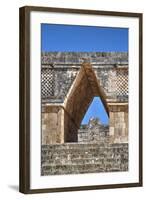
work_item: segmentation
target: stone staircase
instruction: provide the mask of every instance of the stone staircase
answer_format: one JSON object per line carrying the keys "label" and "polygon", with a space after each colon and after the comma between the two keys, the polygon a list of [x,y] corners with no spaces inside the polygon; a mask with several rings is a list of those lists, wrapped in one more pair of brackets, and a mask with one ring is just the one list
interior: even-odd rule
{"label": "stone staircase", "polygon": [[104,172],[128,171],[128,145],[127,143],[119,144],[108,144],[84,143],[67,143],[63,144],[43,145],[42,144],[41,165],[41,175],[49,175],[72,174],[91,173]]}

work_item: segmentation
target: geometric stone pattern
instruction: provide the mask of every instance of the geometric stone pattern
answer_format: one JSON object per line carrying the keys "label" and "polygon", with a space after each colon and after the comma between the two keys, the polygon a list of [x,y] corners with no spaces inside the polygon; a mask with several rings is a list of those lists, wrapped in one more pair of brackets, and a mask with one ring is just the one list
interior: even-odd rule
{"label": "geometric stone pattern", "polygon": [[[53,102],[50,104],[42,102],[42,111],[44,107],[47,111],[43,111],[42,117],[44,116],[45,122],[44,120],[45,126],[42,121],[43,128],[43,132],[42,134],[44,139],[42,140],[43,144],[49,144],[69,142],[78,142],[77,134],[82,120],[94,96],[100,96],[101,99],[106,110],[109,115],[110,119],[109,136],[110,134],[113,143],[118,141],[120,143],[127,142],[128,136],[128,121],[127,114],[128,102],[124,100],[122,103],[121,101],[115,102],[118,100],[113,101],[113,99],[108,100],[106,95],[102,89],[101,83],[96,74],[92,66],[88,63],[83,63],[80,68],[71,86],[69,91],[67,91],[67,95],[64,99],[63,104],[53,104],[56,102]],[[117,79],[116,73],[111,76],[111,83],[110,87],[114,89],[112,92],[115,92],[117,88],[119,92],[123,91],[125,86],[120,85],[120,81],[124,80],[124,85],[127,85],[126,80],[128,79],[124,77],[127,76],[127,71],[121,70],[118,76],[118,82]],[[57,114],[50,110],[53,106],[60,107],[60,112]],[[117,83],[117,87],[113,87],[113,83]],[[92,131],[90,135],[95,135]],[[113,71],[118,72],[114,69]],[[123,93],[121,96],[124,97]]]}
{"label": "geometric stone pattern", "polygon": [[117,96],[121,96],[128,95],[128,72],[126,68],[126,70],[124,69],[119,69],[118,71],[117,69],[116,78],[116,92]]}
{"label": "geometric stone pattern", "polygon": [[[44,135],[43,144],[49,144],[69,142],[77,142],[78,140],[77,135],[80,124],[93,98],[96,96],[100,97],[110,119],[109,135],[112,136],[113,142],[121,137],[119,143],[127,141],[128,134],[128,113],[126,109],[128,108],[128,63],[127,61],[128,55],[121,53],[112,54],[106,53],[90,53],[84,54],[86,53],[63,53],[49,53],[42,56],[42,65],[41,69],[42,75],[41,89],[42,95],[42,111],[44,107],[50,110],[42,112],[42,118],[42,124],[43,130],[42,135]],[[58,112],[51,111],[53,106],[58,107]],[[92,138],[97,136],[91,131]],[[88,58],[87,59],[83,57],[88,54]],[[87,61],[91,60],[91,64]]]}
{"label": "geometric stone pattern", "polygon": [[[63,102],[65,97],[71,86],[75,78],[81,67],[77,67],[76,69],[72,69],[70,66],[66,66],[65,70],[63,67],[58,66],[54,66],[54,69],[42,67],[42,100],[46,100],[51,103]],[[128,73],[127,69],[120,69],[120,67],[115,70],[115,68],[109,68],[108,70],[108,67],[104,69],[100,67],[92,66],[97,77],[100,82],[100,84],[104,91],[106,95],[110,98],[114,98],[118,100],[123,100],[127,101],[128,99]]]}
{"label": "geometric stone pattern", "polygon": [[54,96],[54,69],[48,68],[42,68],[41,71],[41,92],[42,98],[48,98],[50,96]]}
{"label": "geometric stone pattern", "polygon": [[[76,53],[52,52],[42,54],[42,101],[49,103],[63,103],[66,96],[82,65],[84,56],[88,56],[88,60],[89,60],[100,83],[100,85],[103,89],[107,97],[110,99],[114,98],[115,100],[122,101],[128,101],[128,72],[125,70],[121,70],[122,67],[128,68],[128,57],[127,53],[86,53],[80,52]],[[53,69],[52,67],[53,64]]]}

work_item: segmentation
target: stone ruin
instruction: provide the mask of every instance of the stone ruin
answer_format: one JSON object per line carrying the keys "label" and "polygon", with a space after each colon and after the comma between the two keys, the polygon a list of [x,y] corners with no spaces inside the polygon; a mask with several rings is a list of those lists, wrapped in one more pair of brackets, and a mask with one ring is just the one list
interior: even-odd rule
{"label": "stone ruin", "polygon": [[107,125],[102,124],[98,118],[90,118],[90,119],[88,123],[89,124],[82,124],[78,130],[78,143],[94,143],[99,144],[104,143],[102,144],[109,143],[109,126]]}
{"label": "stone ruin", "polygon": [[[42,169],[41,174],[44,175],[59,174],[82,173],[99,172],[120,171],[124,171],[128,170],[128,53],[82,52],[42,52],[41,75],[42,127]],[[83,127],[80,128],[81,122],[92,100],[95,96],[99,96],[109,117],[109,127],[104,127],[98,124],[98,127],[84,129]]]}

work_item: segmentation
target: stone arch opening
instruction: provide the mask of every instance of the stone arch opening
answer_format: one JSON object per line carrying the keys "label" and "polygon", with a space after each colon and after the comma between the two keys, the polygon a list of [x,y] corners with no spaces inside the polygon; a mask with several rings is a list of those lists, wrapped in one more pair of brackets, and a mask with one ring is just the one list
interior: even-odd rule
{"label": "stone arch opening", "polygon": [[109,118],[107,114],[107,112],[106,112],[100,97],[98,96],[94,96],[96,97],[93,97],[92,101],[87,110],[81,122],[81,126],[84,125],[90,124],[89,123],[90,119],[98,119],[96,120],[100,121],[100,123],[104,125],[108,125],[109,123]]}
{"label": "stone arch opening", "polygon": [[100,83],[97,76],[94,71],[90,63],[83,63],[81,67],[67,95],[64,102],[64,141],[67,142],[77,142],[78,140],[78,130],[80,127],[81,122],[90,104],[95,96],[99,96],[101,99],[105,109],[108,115],[109,115],[108,105],[107,104],[106,100],[106,96],[103,90],[100,85]]}

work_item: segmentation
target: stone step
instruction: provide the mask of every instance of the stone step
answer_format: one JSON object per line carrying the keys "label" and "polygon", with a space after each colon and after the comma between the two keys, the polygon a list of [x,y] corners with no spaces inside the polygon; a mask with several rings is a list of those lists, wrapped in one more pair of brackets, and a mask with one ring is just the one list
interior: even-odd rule
{"label": "stone step", "polygon": [[84,144],[72,143],[67,143],[69,144],[53,145],[46,145],[42,146],[41,163],[42,175],[68,174],[89,173],[98,172],[121,171],[126,171],[128,168],[128,144],[122,144],[104,145],[100,145],[88,143],[89,144],[83,143]]}
{"label": "stone step", "polygon": [[78,146],[78,148],[64,148],[60,149],[56,148],[50,148],[48,145],[48,148],[42,148],[42,159],[54,159],[59,156],[65,159],[66,157],[68,160],[68,156],[69,154],[71,158],[78,157],[82,158],[95,157],[105,157],[105,155],[110,157],[114,155],[122,153],[126,153],[128,150],[128,148],[112,147],[94,147],[82,148]]}
{"label": "stone step", "polygon": [[96,150],[98,151],[85,151],[87,152],[81,151],[76,151],[70,152],[72,151],[68,152],[69,151],[64,152],[60,151],[61,152],[50,152],[46,154],[42,154],[42,161],[49,160],[64,159],[64,160],[77,159],[77,158],[82,159],[87,158],[85,159],[92,158],[98,158],[98,157],[102,158],[109,157],[109,158],[118,157],[120,154],[120,158],[123,155],[128,154],[128,151],[124,149],[123,150],[121,149],[120,151],[106,150],[104,150],[104,152],[100,150],[101,151]]}
{"label": "stone step", "polygon": [[98,138],[94,137],[93,140],[91,137],[90,139],[85,137],[80,138],[79,136],[78,139],[78,143],[84,143],[82,142],[87,143],[88,143],[93,141],[98,144],[105,143],[103,144],[108,143],[109,143],[110,140],[105,139],[104,141],[102,138],[102,140]]}
{"label": "stone step", "polygon": [[127,171],[128,170],[128,166],[125,167],[125,165],[119,165],[115,163],[114,165],[110,163],[106,163],[105,165],[101,164],[78,164],[54,165],[49,165],[42,167],[42,171],[41,175],[50,175],[71,174],[75,174],[90,173],[107,172],[123,171]]}
{"label": "stone step", "polygon": [[[46,145],[42,145],[42,149],[48,149],[49,147],[49,149],[53,148],[58,149],[69,149],[84,148],[95,148],[99,145],[96,143],[65,143],[63,144],[54,144]],[[103,145],[101,144],[100,146],[104,146],[104,143]]]}
{"label": "stone step", "polygon": [[63,144],[58,144],[46,145],[42,145],[42,151],[49,150],[49,151],[52,150],[63,150],[72,149],[70,150],[77,149],[96,149],[100,147],[101,148],[109,147],[109,148],[113,147],[111,148],[118,148],[118,149],[122,147],[128,147],[128,144],[127,143],[117,144],[108,144],[100,143],[102,144],[92,143],[67,143]]}
{"label": "stone step", "polygon": [[120,163],[124,163],[128,161],[128,154],[121,154],[123,155],[111,157],[107,156],[102,158],[102,157],[99,156],[99,157],[82,158],[76,158],[72,159],[69,154],[69,158],[67,159],[62,159],[59,157],[58,157],[55,159],[51,159],[42,161],[42,166],[46,166],[52,164],[50,165],[55,164],[60,165],[77,164],[83,164],[81,165],[90,164],[99,164],[110,163],[114,162],[120,164]]}

